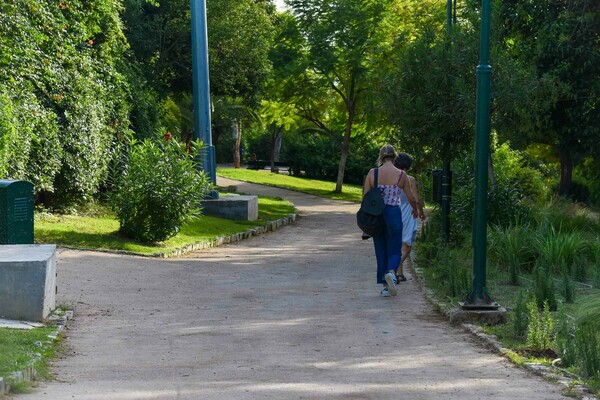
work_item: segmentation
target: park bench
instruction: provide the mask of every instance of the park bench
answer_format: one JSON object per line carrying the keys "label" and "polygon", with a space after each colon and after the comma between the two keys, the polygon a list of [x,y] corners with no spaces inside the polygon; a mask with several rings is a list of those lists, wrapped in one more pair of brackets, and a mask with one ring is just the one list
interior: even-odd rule
{"label": "park bench", "polygon": [[[249,160],[247,163],[247,169],[258,170],[267,168],[271,166],[271,162],[270,161],[258,160]],[[274,166],[280,169],[290,170],[290,167],[287,162],[277,161],[275,163],[274,161]]]}

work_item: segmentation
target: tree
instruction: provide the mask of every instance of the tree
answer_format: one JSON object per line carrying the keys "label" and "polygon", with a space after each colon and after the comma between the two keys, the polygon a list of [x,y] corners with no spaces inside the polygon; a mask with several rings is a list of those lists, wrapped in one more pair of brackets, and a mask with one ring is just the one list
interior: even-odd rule
{"label": "tree", "polygon": [[307,87],[316,89],[318,94],[326,94],[323,90],[331,91],[337,98],[338,102],[327,104],[327,96],[322,97],[325,101],[326,108],[321,110],[320,114],[331,117],[338,108],[345,116],[344,121],[342,145],[335,192],[341,192],[354,124],[358,115],[360,101],[368,89],[368,77],[374,67],[372,60],[377,52],[382,41],[382,29],[391,0],[320,0],[316,1],[298,0],[287,0],[297,21],[298,36],[293,39],[303,38],[306,51],[299,50],[302,60],[295,66],[302,67],[295,70],[297,87],[302,89],[306,96],[294,99],[301,115],[323,129],[330,130],[315,113],[314,102],[315,96],[306,92]]}
{"label": "tree", "polygon": [[569,195],[574,165],[586,156],[596,154],[600,146],[600,82],[597,78],[600,74],[600,3],[592,0],[533,0],[523,1],[509,0],[498,3],[502,20],[504,45],[517,59],[530,61],[535,67],[537,79],[551,84],[556,95],[550,97],[552,101],[548,108],[529,110],[534,124],[526,133],[530,142],[545,144],[551,147],[560,160],[560,175],[559,194]]}
{"label": "tree", "polygon": [[[267,0],[207,0],[207,21],[209,48],[209,60],[211,93],[216,96],[242,97],[248,104],[256,103],[263,84],[270,71],[268,56],[272,38],[272,16],[275,7]],[[149,82],[153,82],[164,98],[173,93],[192,92],[191,28],[190,0],[157,0],[150,2],[146,0],[125,0],[125,8],[124,19],[128,28],[127,35],[136,60],[146,66],[145,73]]]}

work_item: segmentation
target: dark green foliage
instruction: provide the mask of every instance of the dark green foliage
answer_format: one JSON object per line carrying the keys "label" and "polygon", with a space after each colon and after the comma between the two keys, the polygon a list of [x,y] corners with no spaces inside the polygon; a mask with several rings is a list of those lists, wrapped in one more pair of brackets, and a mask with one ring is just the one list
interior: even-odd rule
{"label": "dark green foliage", "polygon": [[489,230],[488,239],[490,253],[498,263],[500,267],[508,271],[510,284],[515,285],[519,285],[519,274],[522,272],[531,272],[532,267],[536,255],[530,242],[535,232],[527,223],[522,224],[512,224],[506,227],[496,225]]}
{"label": "dark green foliage", "polygon": [[444,291],[446,296],[454,297],[465,298],[470,291],[471,287],[471,273],[469,269],[463,265],[460,252],[451,249],[444,245],[438,254],[435,266],[436,270],[435,274],[436,280],[441,286]]}
{"label": "dark green foliage", "polygon": [[578,281],[583,282],[587,280],[588,274],[588,264],[584,261],[584,257],[577,256],[575,261],[573,269],[574,279]]}
{"label": "dark green foliage", "polygon": [[[540,205],[543,193],[542,177],[540,172],[527,165],[523,156],[520,152],[510,149],[507,143],[496,147],[492,157],[494,164],[495,187],[491,183],[488,192],[487,216],[489,225],[505,228],[519,223],[528,219],[532,212],[532,207]],[[453,164],[453,186],[451,211],[452,229],[451,236],[459,242],[472,232],[472,220],[474,204],[474,195],[473,166],[470,156],[466,154],[462,162]]]}
{"label": "dark green foliage", "polygon": [[[318,179],[335,180],[338,173],[339,161],[339,156],[341,149],[341,137],[334,137],[321,133],[305,132],[287,136],[280,159],[287,161],[292,168],[292,174],[299,175],[302,170],[306,177]],[[380,148],[379,144],[367,135],[360,134],[353,138],[353,151],[349,154],[346,166],[346,172],[344,176],[344,182],[362,185],[365,177],[371,167],[375,167],[375,162]],[[251,144],[248,151],[255,152]]]}
{"label": "dark green foliage", "polygon": [[561,308],[557,317],[555,343],[555,351],[561,359],[561,365],[565,367],[569,367],[575,364],[577,359],[577,350],[575,340],[575,325],[565,312],[564,308]]}
{"label": "dark green foliage", "polygon": [[158,242],[163,241],[177,234],[184,223],[199,213],[201,199],[207,195],[210,185],[203,172],[199,172],[196,160],[201,150],[200,143],[192,142],[191,153],[187,152],[185,145],[175,140],[162,139],[148,140],[133,143],[129,155],[123,159],[109,195],[110,205],[117,215],[121,228],[121,232],[127,236],[143,242]]}
{"label": "dark green foliage", "polygon": [[520,136],[522,141],[543,143],[551,146],[559,158],[561,168],[559,194],[566,195],[570,193],[573,166],[585,156],[597,154],[600,136],[598,105],[600,86],[597,77],[600,73],[599,33],[600,29],[600,8],[596,0],[576,0],[572,1],[552,0],[506,0],[498,3],[500,25],[499,34],[508,50],[516,58],[534,65],[538,81],[548,83],[554,93],[546,97],[551,100],[547,105],[540,107],[544,100],[540,97],[538,104],[530,109],[531,124],[520,132],[514,132],[512,136]]}
{"label": "dark green foliage", "polygon": [[597,260],[593,268],[593,284],[594,288],[600,288],[600,261]]}
{"label": "dark green foliage", "polygon": [[537,235],[532,243],[535,247],[538,254],[538,260],[548,267],[549,271],[554,274],[573,274],[574,264],[578,263],[582,256],[588,253],[589,249],[589,243],[580,232],[562,232],[560,227],[556,228],[553,226],[541,226]]}
{"label": "dark green foliage", "polygon": [[17,0],[0,3],[0,106],[3,117],[0,129],[0,152],[4,152],[0,162],[0,172],[3,178],[26,179],[34,182],[36,194],[54,192],[52,206],[87,200],[97,192],[105,177],[114,144],[123,141],[128,134],[128,118],[129,106],[125,101],[127,85],[117,67],[126,47],[119,18],[119,3],[112,0],[55,2],[42,2],[35,0]]}
{"label": "dark green foliage", "polygon": [[533,275],[533,286],[535,297],[537,304],[540,309],[547,303],[551,311],[555,311],[557,309],[556,290],[556,286],[553,278],[548,269],[539,264],[534,268]]}
{"label": "dark green foliage", "polygon": [[581,373],[587,378],[600,378],[600,339],[597,325],[590,322],[586,322],[577,327],[575,335],[578,359],[577,360],[577,364]]}
{"label": "dark green foliage", "polygon": [[566,303],[574,303],[575,299],[575,285],[573,281],[569,275],[565,273],[562,277],[562,292]]}
{"label": "dark green foliage", "polygon": [[518,293],[517,297],[513,311],[510,315],[512,326],[514,336],[519,339],[523,340],[526,336],[528,324],[528,315],[526,303],[526,299],[527,297],[524,291],[520,290]]}
{"label": "dark green foliage", "polygon": [[[217,96],[242,97],[247,104],[255,104],[271,69],[268,57],[272,38],[272,5],[267,2],[247,0],[208,0],[207,5],[207,24],[209,40],[210,77],[211,93]],[[134,59],[139,62],[145,79],[157,93],[161,100],[172,94],[192,93],[191,13],[189,0],[159,0],[155,1],[137,0],[124,0],[123,18],[128,28],[126,34],[131,46]]]}

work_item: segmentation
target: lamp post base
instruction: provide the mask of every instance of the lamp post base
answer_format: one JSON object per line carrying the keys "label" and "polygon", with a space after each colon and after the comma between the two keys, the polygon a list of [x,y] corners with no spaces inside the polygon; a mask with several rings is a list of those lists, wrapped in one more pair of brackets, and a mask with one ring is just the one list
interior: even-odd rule
{"label": "lamp post base", "polygon": [[469,310],[496,310],[500,308],[499,304],[495,302],[475,304],[472,304],[468,302],[459,302],[459,306],[460,305],[462,309]]}

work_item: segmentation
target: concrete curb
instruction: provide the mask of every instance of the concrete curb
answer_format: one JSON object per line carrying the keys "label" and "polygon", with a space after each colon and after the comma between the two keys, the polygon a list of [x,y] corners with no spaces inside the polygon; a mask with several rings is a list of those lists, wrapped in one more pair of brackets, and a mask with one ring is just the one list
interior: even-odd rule
{"label": "concrete curb", "polygon": [[411,264],[411,270],[415,280],[425,295],[426,299],[434,306],[436,310],[445,316],[453,324],[462,328],[474,341],[490,351],[504,357],[516,365],[523,368],[536,375],[540,376],[549,381],[557,383],[563,387],[566,395],[583,400],[600,400],[588,388],[579,383],[579,379],[569,376],[568,372],[555,367],[549,367],[545,365],[533,363],[526,363],[522,365],[514,363],[511,357],[513,353],[510,349],[504,348],[498,339],[493,335],[485,333],[481,327],[473,324],[465,323],[455,318],[456,313],[454,308],[438,299],[435,295],[433,291],[426,286],[426,281],[421,269],[414,266],[414,260]]}
{"label": "concrete curb", "polygon": [[236,233],[228,236],[219,236],[212,240],[192,244],[179,249],[177,249],[167,253],[161,253],[154,256],[155,257],[164,258],[177,257],[192,251],[216,247],[225,244],[240,241],[261,234],[274,231],[283,226],[289,225],[295,222],[299,214],[295,213],[279,219],[269,222],[265,225],[249,229],[243,232]]}
{"label": "concrete curb", "polygon": [[25,382],[29,382],[36,378],[37,372],[34,365],[42,358],[41,353],[42,352],[48,349],[57,341],[59,336],[64,329],[67,323],[73,316],[73,311],[56,311],[48,318],[47,323],[55,326],[54,332],[48,335],[48,340],[44,341],[40,346],[40,353],[36,353],[36,354],[25,369],[13,372],[6,378],[0,377],[0,395],[7,394],[11,392],[11,383]]}
{"label": "concrete curb", "polygon": [[298,217],[298,213],[293,213],[279,219],[269,222],[262,226],[251,228],[245,231],[226,236],[219,236],[213,239],[195,243],[168,252],[158,253],[148,255],[122,250],[94,249],[89,249],[66,246],[59,246],[59,248],[86,251],[92,251],[106,253],[118,254],[145,257],[154,258],[168,258],[181,256],[192,251],[206,249],[216,247],[224,244],[236,242],[245,239],[261,234],[274,231],[285,225],[289,225],[295,222]]}

